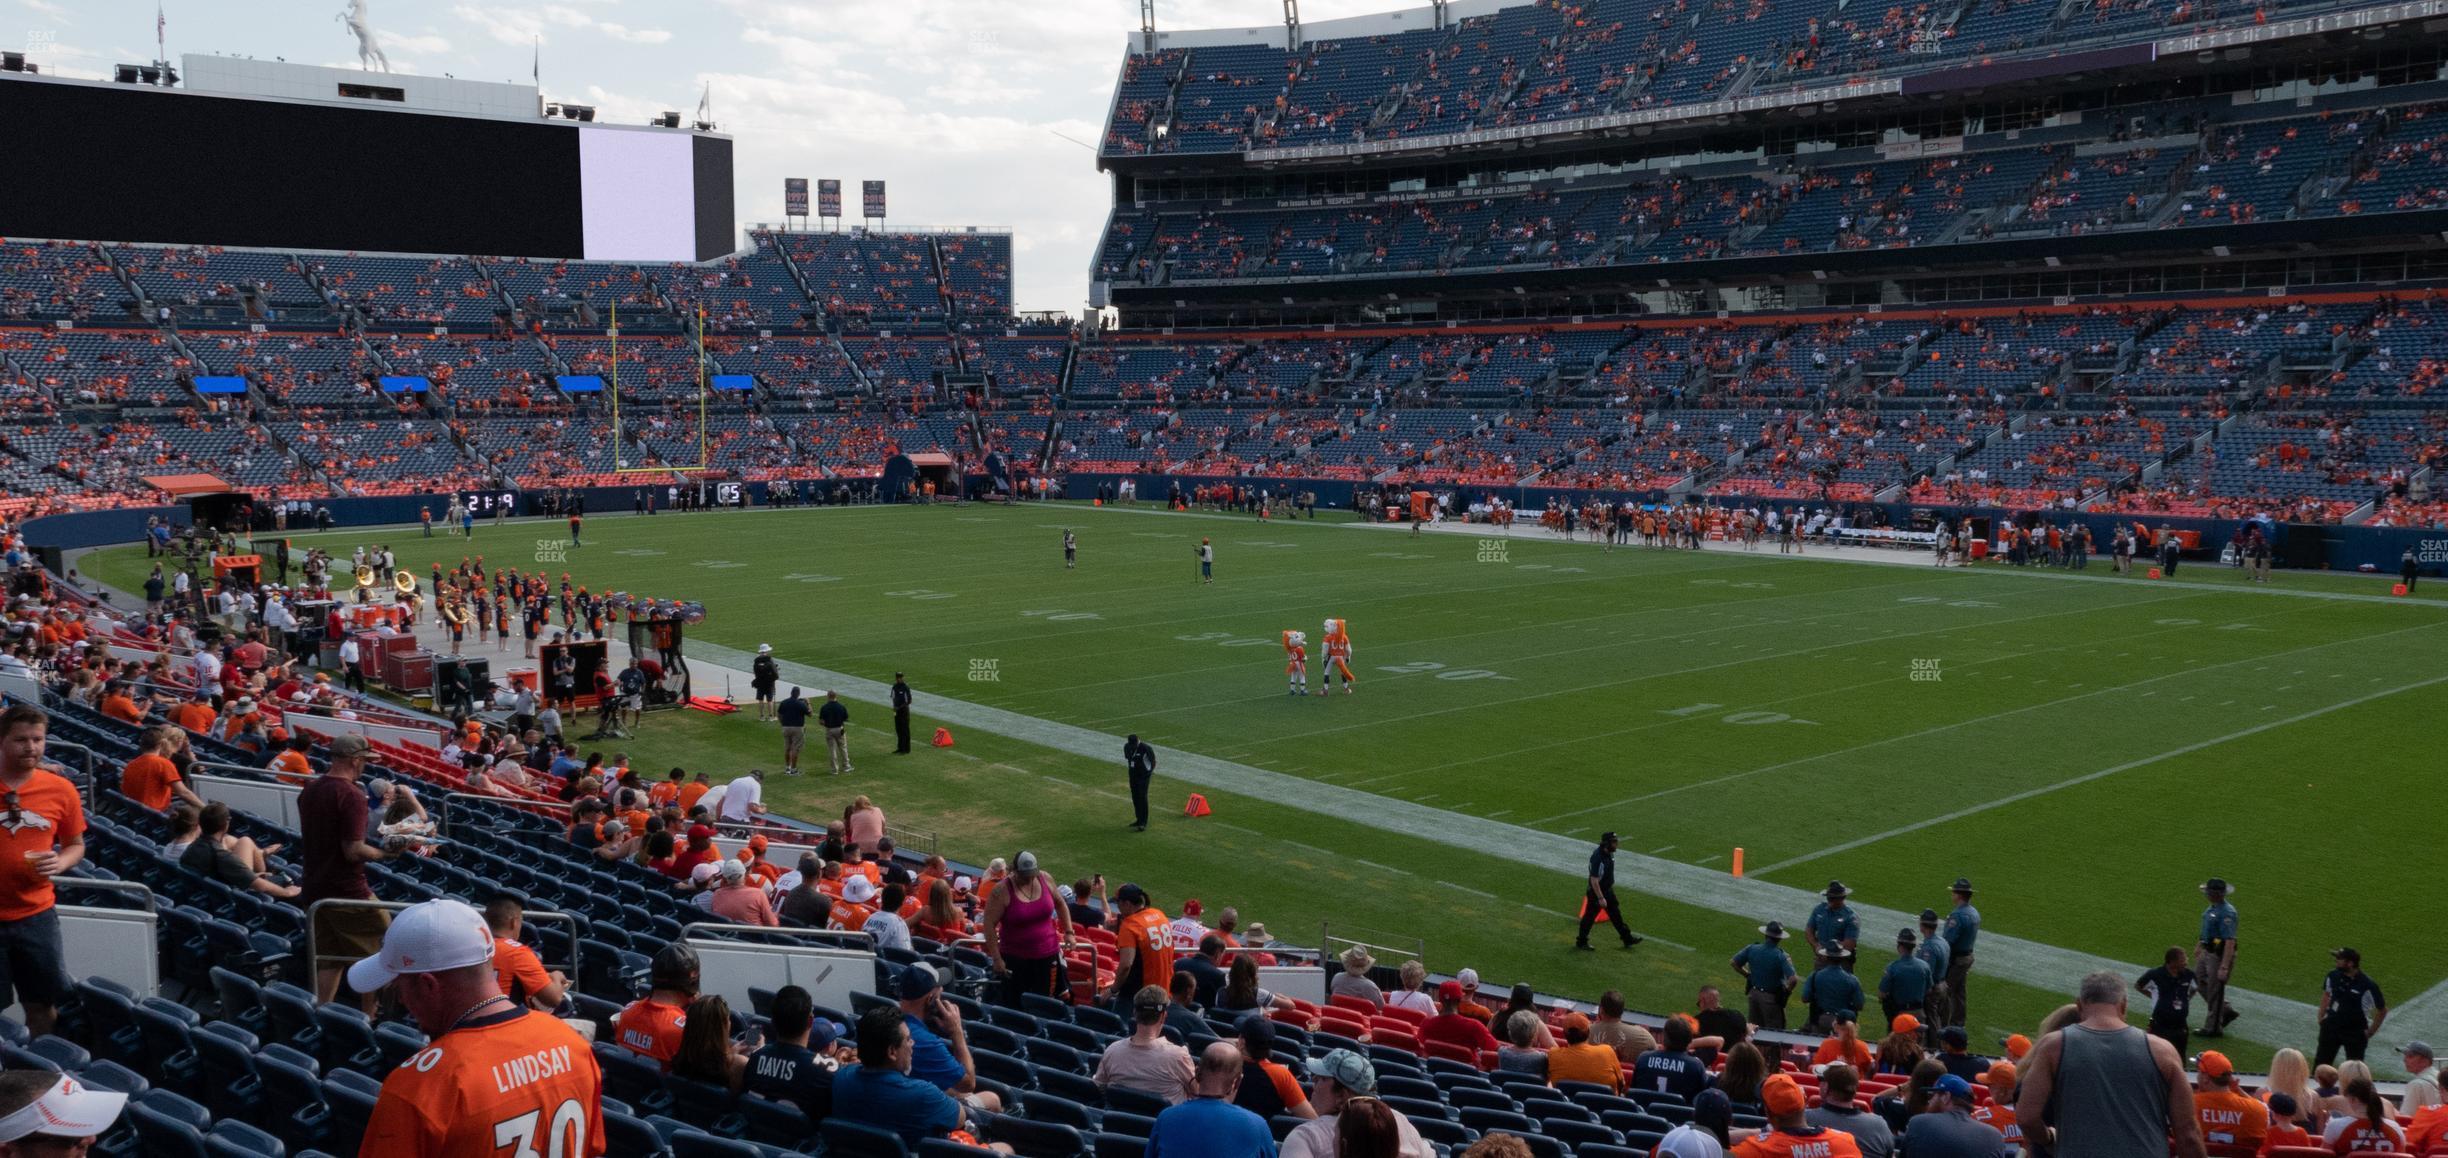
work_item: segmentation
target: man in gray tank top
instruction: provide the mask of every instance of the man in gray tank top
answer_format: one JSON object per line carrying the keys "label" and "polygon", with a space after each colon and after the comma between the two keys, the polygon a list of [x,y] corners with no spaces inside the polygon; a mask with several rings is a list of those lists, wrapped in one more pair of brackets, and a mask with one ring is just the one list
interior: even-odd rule
{"label": "man in gray tank top", "polygon": [[2205,1158],[2205,1147],[2184,1065],[2173,1045],[2126,1023],[2126,980],[2111,971],[2086,976],[2078,996],[2080,1018],[2074,1025],[2041,1039],[2021,1088],[2016,1111],[2028,1146],[2075,1158]]}

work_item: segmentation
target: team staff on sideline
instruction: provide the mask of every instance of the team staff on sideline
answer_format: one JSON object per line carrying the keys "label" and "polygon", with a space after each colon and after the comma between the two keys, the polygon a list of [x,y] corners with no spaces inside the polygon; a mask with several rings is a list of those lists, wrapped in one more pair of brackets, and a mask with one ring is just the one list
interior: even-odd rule
{"label": "team staff on sideline", "polygon": [[1799,982],[1799,976],[1791,959],[1779,944],[1790,935],[1779,921],[1771,921],[1757,928],[1764,940],[1747,946],[1736,954],[1731,963],[1734,970],[1744,978],[1749,1021],[1763,1029],[1782,1030],[1786,1029],[1786,1010],[1792,990]]}
{"label": "team staff on sideline", "polygon": [[27,1030],[36,1037],[52,1031],[58,1002],[70,991],[53,880],[83,861],[85,818],[80,794],[73,782],[43,766],[49,718],[37,707],[18,703],[0,714],[0,792],[4,792],[7,808],[0,816],[0,873],[8,874],[5,892],[0,892],[0,1004],[23,1003]]}
{"label": "team staff on sideline", "polygon": [[752,663],[751,680],[760,722],[773,719],[775,692],[778,682],[778,665],[773,658],[771,644],[761,644]]}
{"label": "team staff on sideline", "polygon": [[846,734],[849,718],[847,707],[840,702],[837,691],[827,690],[825,700],[818,712],[818,721],[824,729],[828,760],[832,775],[842,775],[853,771],[847,751]]}
{"label": "team staff on sideline", "polygon": [[1575,945],[1578,950],[1593,950],[1589,937],[1595,922],[1602,911],[1621,939],[1622,948],[1631,949],[1644,939],[1629,929],[1614,891],[1615,853],[1619,845],[1617,833],[1608,830],[1590,855],[1586,888]]}
{"label": "team staff on sideline", "polygon": [[390,1074],[367,1121],[363,1152],[402,1158],[439,1158],[504,1152],[589,1158],[606,1153],[600,1069],[588,1043],[563,1021],[523,1007],[499,990],[494,965],[495,937],[482,916],[458,899],[427,900],[401,911],[383,938],[381,953],[352,964],[347,973],[352,989],[371,994],[396,983],[401,1002],[431,1041]]}
{"label": "team staff on sideline", "polygon": [[2344,946],[2331,953],[2336,966],[2325,976],[2318,1014],[2319,1025],[2317,1065],[2333,1065],[2341,1051],[2347,1059],[2363,1061],[2370,1036],[2376,1035],[2387,1018],[2388,1008],[2379,986],[2361,970],[2359,950]]}
{"label": "team staff on sideline", "polygon": [[1131,828],[1135,831],[1145,831],[1148,823],[1149,809],[1148,797],[1156,762],[1156,754],[1152,747],[1134,733],[1127,736],[1124,752],[1135,818]]}
{"label": "team staff on sideline", "polygon": [[793,686],[788,697],[774,707],[774,718],[779,724],[784,744],[783,760],[786,776],[800,775],[799,760],[804,744],[804,732],[811,710],[799,687]]}

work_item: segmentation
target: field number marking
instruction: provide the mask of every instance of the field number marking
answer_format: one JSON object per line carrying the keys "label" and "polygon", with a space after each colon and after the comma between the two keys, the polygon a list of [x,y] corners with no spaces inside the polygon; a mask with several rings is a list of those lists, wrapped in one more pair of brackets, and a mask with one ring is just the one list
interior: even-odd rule
{"label": "field number marking", "polygon": [[1415,661],[1409,663],[1379,666],[1378,670],[1394,674],[1433,674],[1440,680],[1462,681],[1492,679],[1510,681],[1514,678],[1483,669],[1449,669],[1443,664],[1430,661]]}
{"label": "field number marking", "polygon": [[[1760,711],[1739,711],[1722,716],[1721,723],[1748,726],[1788,723],[1815,726],[1817,722],[1793,717],[1784,713]],[[1690,717],[1713,711],[1728,705],[1716,703],[1699,703],[1681,708],[1660,710],[1660,714],[1678,717]]]}

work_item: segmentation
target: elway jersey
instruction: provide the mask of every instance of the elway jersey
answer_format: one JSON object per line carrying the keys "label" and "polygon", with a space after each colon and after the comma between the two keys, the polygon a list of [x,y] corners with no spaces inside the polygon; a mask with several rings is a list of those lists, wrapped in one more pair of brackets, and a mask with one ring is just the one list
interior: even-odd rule
{"label": "elway jersey", "polygon": [[587,1043],[569,1026],[547,1015],[521,1010],[451,1031],[401,1064],[387,1079],[366,1127],[362,1153],[407,1158],[524,1158],[533,1154],[591,1158],[605,1154],[606,1140],[601,1104],[601,1071]]}

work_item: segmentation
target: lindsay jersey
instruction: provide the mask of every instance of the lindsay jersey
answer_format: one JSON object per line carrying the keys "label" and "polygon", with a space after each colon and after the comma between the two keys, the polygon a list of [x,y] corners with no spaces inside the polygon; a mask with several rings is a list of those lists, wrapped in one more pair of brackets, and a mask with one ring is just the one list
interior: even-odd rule
{"label": "lindsay jersey", "polygon": [[386,1080],[365,1131],[362,1153],[389,1158],[598,1158],[606,1149],[599,1066],[587,1043],[563,1022],[541,1013],[518,1010],[451,1031],[395,1069]]}

